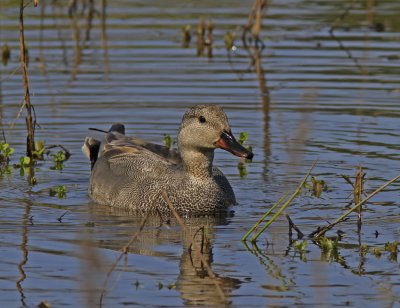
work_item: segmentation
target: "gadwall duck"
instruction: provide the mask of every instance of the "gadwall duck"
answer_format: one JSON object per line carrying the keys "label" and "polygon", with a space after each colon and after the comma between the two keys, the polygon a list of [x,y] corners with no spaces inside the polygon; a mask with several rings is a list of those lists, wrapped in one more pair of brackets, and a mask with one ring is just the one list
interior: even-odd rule
{"label": "gadwall duck", "polygon": [[238,143],[232,134],[227,117],[221,107],[213,105],[199,105],[191,108],[184,114],[180,127],[178,137],[178,149],[170,149],[164,146],[145,142],[139,139],[125,136],[125,127],[121,124],[114,124],[106,134],[104,148],[99,152],[101,142],[87,136],[82,150],[92,162],[92,169],[88,191],[91,198],[98,203],[135,210],[157,210],[163,212],[168,211],[168,207],[161,194],[162,190],[167,193],[176,210],[185,213],[208,213],[222,210],[236,203],[235,195],[227,179],[219,169],[213,166],[214,151],[217,147],[226,150],[239,157],[251,159],[254,155]]}

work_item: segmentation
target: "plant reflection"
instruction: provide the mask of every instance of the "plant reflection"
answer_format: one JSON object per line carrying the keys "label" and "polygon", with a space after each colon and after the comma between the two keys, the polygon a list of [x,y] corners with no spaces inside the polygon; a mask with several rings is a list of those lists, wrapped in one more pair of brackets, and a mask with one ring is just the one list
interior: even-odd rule
{"label": "plant reflection", "polygon": [[20,276],[16,282],[16,286],[20,294],[20,299],[22,306],[26,306],[25,297],[26,299],[22,285],[23,281],[27,278],[24,267],[28,261],[28,250],[27,246],[28,242],[28,234],[29,228],[28,224],[32,224],[32,220],[30,216],[31,208],[31,204],[28,200],[25,206],[25,209],[21,224],[22,226],[22,235],[20,248],[22,253],[22,258],[18,265],[18,269]]}

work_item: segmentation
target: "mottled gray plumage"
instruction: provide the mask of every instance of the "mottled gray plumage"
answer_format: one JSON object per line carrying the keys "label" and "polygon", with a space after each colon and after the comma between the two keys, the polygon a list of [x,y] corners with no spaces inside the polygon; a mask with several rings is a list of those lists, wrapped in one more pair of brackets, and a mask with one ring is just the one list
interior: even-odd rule
{"label": "mottled gray plumage", "polygon": [[[178,150],[155,144],[145,142],[139,139],[125,136],[123,126],[117,125],[118,129],[112,129],[106,134],[104,146],[93,166],[89,186],[89,196],[98,203],[135,210],[151,210],[168,211],[168,207],[160,194],[163,190],[168,194],[175,208],[180,212],[193,213],[209,213],[224,209],[236,203],[234,192],[224,174],[217,168],[212,165],[215,147],[221,147],[239,156],[251,158],[253,154],[238,144],[232,135],[226,115],[220,107],[213,105],[199,105],[189,109],[183,117],[178,136]],[[98,150],[98,143],[92,138],[87,137],[83,149],[84,153],[92,159],[92,152]]]}

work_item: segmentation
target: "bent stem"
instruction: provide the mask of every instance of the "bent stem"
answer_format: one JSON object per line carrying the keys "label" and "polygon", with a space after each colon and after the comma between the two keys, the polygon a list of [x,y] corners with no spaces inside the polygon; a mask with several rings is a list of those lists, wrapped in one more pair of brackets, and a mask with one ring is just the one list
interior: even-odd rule
{"label": "bent stem", "polygon": [[337,224],[341,222],[351,213],[359,208],[359,207],[370,199],[378,193],[383,190],[388,186],[399,179],[400,175],[399,175],[387,182],[383,185],[370,194],[368,196],[353,207],[335,221],[332,223],[324,227],[317,233],[316,232],[315,238],[317,238],[324,235],[325,233],[331,229]]}
{"label": "bent stem", "polygon": [[251,240],[252,243],[256,242],[257,238],[263,233],[268,226],[274,222],[277,217],[285,210],[296,196],[300,193],[302,188],[306,182],[307,179],[314,168],[316,164],[316,161],[315,161],[295,191],[289,198],[281,207],[268,221],[264,226]]}

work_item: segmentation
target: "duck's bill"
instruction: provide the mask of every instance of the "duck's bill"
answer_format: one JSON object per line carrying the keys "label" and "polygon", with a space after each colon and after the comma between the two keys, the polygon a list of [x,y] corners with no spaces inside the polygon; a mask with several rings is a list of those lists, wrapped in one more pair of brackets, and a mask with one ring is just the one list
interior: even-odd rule
{"label": "duck's bill", "polygon": [[253,159],[253,153],[248,150],[240,144],[237,141],[233,135],[231,131],[225,131],[220,135],[220,139],[216,142],[216,146],[227,151],[228,151],[237,156],[249,159]]}

